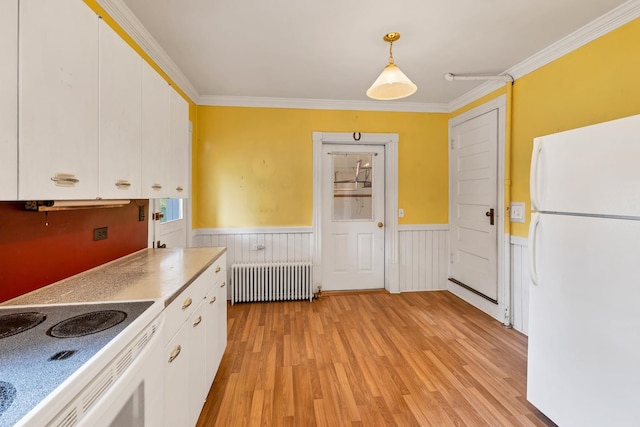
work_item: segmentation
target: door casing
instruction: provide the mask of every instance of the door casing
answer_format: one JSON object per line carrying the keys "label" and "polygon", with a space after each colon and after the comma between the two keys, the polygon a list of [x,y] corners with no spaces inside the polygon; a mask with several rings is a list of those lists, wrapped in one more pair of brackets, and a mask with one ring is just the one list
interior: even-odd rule
{"label": "door casing", "polygon": [[398,159],[398,134],[366,133],[355,132],[351,133],[323,132],[313,132],[313,234],[312,238],[313,258],[313,279],[314,289],[322,283],[322,214],[321,210],[322,196],[322,144],[359,145],[380,145],[385,146],[385,289],[392,293],[400,293],[399,278],[398,251]]}

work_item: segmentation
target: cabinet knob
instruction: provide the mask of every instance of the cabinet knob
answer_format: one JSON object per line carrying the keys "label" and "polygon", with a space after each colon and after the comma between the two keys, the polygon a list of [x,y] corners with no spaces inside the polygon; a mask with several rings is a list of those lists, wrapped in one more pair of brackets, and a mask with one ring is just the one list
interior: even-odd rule
{"label": "cabinet knob", "polygon": [[183,187],[179,186],[176,188],[177,193],[178,192],[182,192],[183,191]]}
{"label": "cabinet knob", "polygon": [[125,180],[118,180],[115,184],[116,187],[120,189],[128,189],[131,185],[131,183],[129,181]]}
{"label": "cabinet knob", "polygon": [[180,355],[181,351],[181,346],[177,344],[171,352],[170,355],[168,362],[171,363]]}
{"label": "cabinet knob", "polygon": [[223,288],[225,287],[226,283],[227,282],[222,281],[224,282],[222,282],[220,287]]}
{"label": "cabinet knob", "polygon": [[192,299],[193,298],[189,297],[183,302],[182,309],[183,310],[184,310],[189,307],[192,303]]}
{"label": "cabinet knob", "polygon": [[154,184],[150,187],[154,190],[160,190],[162,189],[162,185],[158,184]]}
{"label": "cabinet knob", "polygon": [[220,266],[216,266],[215,273],[217,273],[221,271],[221,267]]}
{"label": "cabinet knob", "polygon": [[216,296],[214,296],[210,299],[209,304],[211,304],[215,303],[217,299]]}
{"label": "cabinet knob", "polygon": [[202,321],[202,317],[200,314],[195,320],[193,323],[193,327],[195,327],[199,325]]}

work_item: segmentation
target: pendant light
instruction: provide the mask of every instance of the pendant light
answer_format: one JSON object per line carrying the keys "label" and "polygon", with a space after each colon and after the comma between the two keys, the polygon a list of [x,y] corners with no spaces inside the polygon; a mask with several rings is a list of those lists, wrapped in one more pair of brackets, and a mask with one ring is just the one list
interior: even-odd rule
{"label": "pendant light", "polygon": [[396,32],[390,32],[383,37],[383,41],[390,43],[389,52],[389,62],[370,88],[367,90],[366,95],[370,98],[378,100],[393,100],[408,97],[416,92],[417,87],[397,66],[394,62],[392,54],[392,43],[400,38],[400,34]]}

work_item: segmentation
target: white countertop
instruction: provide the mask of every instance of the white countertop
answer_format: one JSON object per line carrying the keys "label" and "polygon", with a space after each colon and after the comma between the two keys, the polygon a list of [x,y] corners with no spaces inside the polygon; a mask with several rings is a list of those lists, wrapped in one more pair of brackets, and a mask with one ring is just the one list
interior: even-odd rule
{"label": "white countertop", "polygon": [[144,249],[18,297],[5,302],[0,305],[28,305],[140,300],[164,300],[165,307],[210,265],[214,262],[226,251],[225,247],[206,248]]}

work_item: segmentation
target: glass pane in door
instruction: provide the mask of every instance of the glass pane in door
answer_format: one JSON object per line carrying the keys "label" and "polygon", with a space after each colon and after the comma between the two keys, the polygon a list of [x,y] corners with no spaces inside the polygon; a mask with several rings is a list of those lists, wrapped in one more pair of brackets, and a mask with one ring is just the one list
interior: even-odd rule
{"label": "glass pane in door", "polygon": [[373,221],[372,187],[373,171],[372,153],[341,153],[332,155],[333,197],[333,221],[345,221],[362,220]]}

